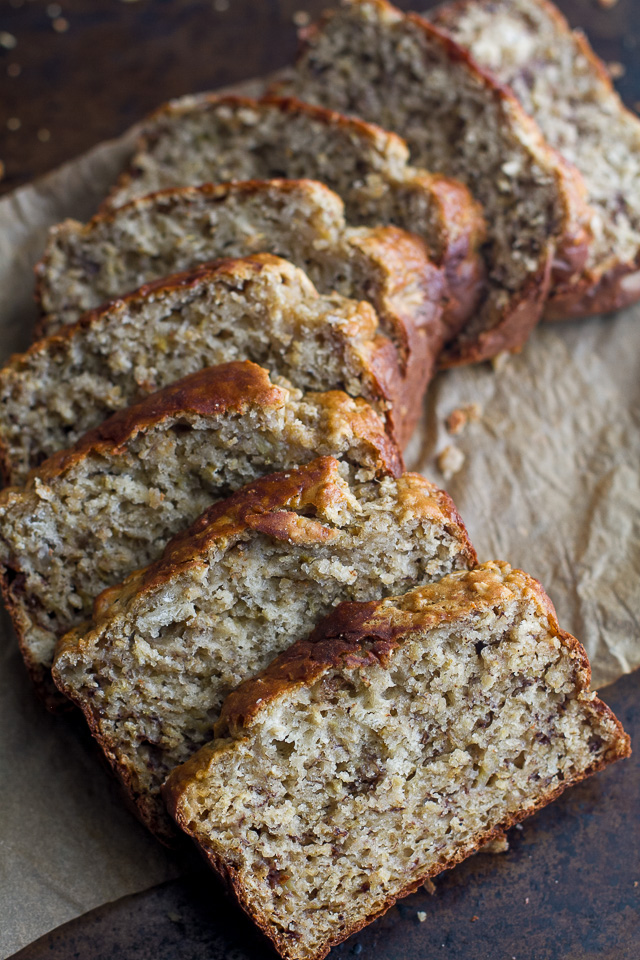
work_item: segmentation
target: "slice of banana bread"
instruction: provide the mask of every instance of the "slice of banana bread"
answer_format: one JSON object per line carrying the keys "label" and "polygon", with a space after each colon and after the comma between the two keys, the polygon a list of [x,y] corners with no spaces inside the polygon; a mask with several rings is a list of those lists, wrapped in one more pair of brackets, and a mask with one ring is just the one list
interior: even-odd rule
{"label": "slice of banana bread", "polygon": [[216,732],[217,738],[171,774],[164,790],[170,811],[236,893],[241,904],[287,960],[320,960],[335,945],[387,910],[393,903],[558,796],[565,788],[630,752],[629,741],[612,712],[589,691],[590,669],[582,646],[558,627],[553,606],[536,581],[503,563],[490,563],[380,602],[341,605],[308,639],[298,643],[227,699]]}
{"label": "slice of banana bread", "polygon": [[588,252],[590,211],[583,199],[585,188],[579,173],[549,147],[538,128],[511,93],[475,64],[467,53],[442,32],[415,14],[404,15],[383,0],[352,0],[305,32],[306,46],[286,90],[306,100],[362,117],[401,134],[408,142],[413,163],[462,180],[482,204],[488,226],[488,242],[485,248],[489,282],[485,303],[441,357],[443,366],[485,359],[501,351],[521,347],[542,313],[553,267],[555,284],[561,289],[581,271]]}
{"label": "slice of banana bread", "polygon": [[403,443],[420,414],[422,397],[448,329],[442,315],[447,288],[443,272],[430,261],[425,241],[396,227],[354,228],[345,225],[343,201],[325,186],[315,181],[271,180],[185,188],[157,193],[95,218],[84,226],[72,220],[53,228],[43,261],[36,267],[41,304],[49,316],[44,326],[50,330],[112,297],[121,295],[149,281],[214,258],[265,252],[281,255],[303,268],[322,293],[337,292],[345,296],[371,301],[378,314],[382,330],[395,344],[403,376],[390,417],[406,432],[397,438]]}
{"label": "slice of banana bread", "polygon": [[414,473],[367,482],[346,482],[335,459],[325,457],[295,471],[264,478],[208,510],[190,530],[173,540],[159,562],[105,592],[96,602],[92,622],[80,626],[60,641],[53,676],[62,690],[83,710],[93,732],[149,827],[167,837],[172,829],[158,791],[168,772],[209,739],[224,697],[242,680],[263,667],[294,640],[303,636],[340,600],[377,598],[473,564],[476,557],[449,496]]}
{"label": "slice of banana bread", "polygon": [[207,368],[173,384],[118,413],[79,440],[72,449],[60,451],[31,473],[26,488],[8,488],[0,493],[0,576],[4,595],[16,628],[24,657],[35,681],[48,692],[47,678],[56,639],[91,614],[93,599],[103,590],[158,557],[167,541],[199,516],[212,502],[265,473],[309,462],[319,455],[336,455],[347,475],[361,480],[402,472],[401,458],[382,421],[364,400],[354,400],[340,391],[307,395],[272,384],[266,371],[246,361]]}
{"label": "slice of banana bread", "polygon": [[356,226],[395,225],[425,238],[435,262],[445,270],[451,299],[445,312],[451,337],[458,331],[478,303],[484,272],[478,249],[486,228],[478,205],[462,183],[408,166],[408,147],[399,137],[371,124],[292,99],[256,99],[210,95],[183,98],[161,107],[144,123],[135,154],[103,206],[107,210],[161,189],[235,180],[268,179],[276,177],[317,179],[343,198],[348,222]]}
{"label": "slice of banana bread", "polygon": [[640,299],[640,120],[624,107],[613,86],[607,68],[595,54],[583,33],[572,31],[559,9],[544,0],[476,0],[446,6],[437,11],[436,22],[452,33],[456,41],[470,50],[474,58],[510,86],[522,104],[538,123],[548,141],[581,171],[587,187],[587,198],[594,212],[591,221],[594,241],[585,267],[576,284],[565,290],[552,290],[544,315],[551,320],[616,309]]}
{"label": "slice of banana bread", "polygon": [[29,471],[58,450],[70,446],[109,415],[179,378],[209,365],[244,359],[253,360],[300,389],[319,391],[339,389],[368,400],[384,419],[393,403],[394,391],[400,380],[396,351],[390,341],[380,333],[376,313],[368,303],[346,299],[337,294],[320,296],[302,270],[267,253],[240,260],[219,261],[151,284],[122,299],[84,315],[79,321],[32,345],[26,353],[13,357],[0,372],[0,460],[7,483],[23,484]]}

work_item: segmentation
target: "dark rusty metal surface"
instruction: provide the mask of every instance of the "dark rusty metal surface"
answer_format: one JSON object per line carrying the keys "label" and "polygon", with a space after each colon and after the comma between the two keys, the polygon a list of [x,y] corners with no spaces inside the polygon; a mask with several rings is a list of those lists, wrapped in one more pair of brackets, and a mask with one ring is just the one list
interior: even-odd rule
{"label": "dark rusty metal surface", "polygon": [[[402,901],[379,920],[331,952],[333,960],[517,960],[638,960],[640,953],[640,748],[630,759],[617,764],[567,792],[557,802],[509,833],[510,850],[504,854],[476,856],[436,880],[436,894],[420,892]],[[189,876],[105,906],[64,925],[13,956],[13,960],[266,960],[275,955],[207,873],[197,869]],[[640,736],[640,673],[625,678],[604,691],[604,699],[612,706],[635,742]],[[417,915],[427,914],[423,923]]]}
{"label": "dark rusty metal surface", "polygon": [[[107,138],[117,136],[164,100],[189,92],[223,86],[272,71],[290,61],[296,46],[294,19],[314,18],[331,0],[139,0],[135,3],[113,0],[0,0],[0,31],[11,36],[16,46],[0,44],[0,161],[4,168],[0,193],[40,175]],[[626,74],[615,81],[630,107],[640,99],[640,0],[620,0],[608,9],[596,0],[558,0],[573,24],[585,27],[598,53],[608,62],[625,63]],[[434,0],[397,0],[398,7],[426,9],[435,5]]]}

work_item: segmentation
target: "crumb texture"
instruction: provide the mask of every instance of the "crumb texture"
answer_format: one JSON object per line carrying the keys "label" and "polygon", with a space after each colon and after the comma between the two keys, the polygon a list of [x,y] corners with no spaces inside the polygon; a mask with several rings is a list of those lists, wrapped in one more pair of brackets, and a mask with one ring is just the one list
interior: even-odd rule
{"label": "crumb texture", "polygon": [[511,87],[526,110],[536,119],[548,141],[579,169],[586,183],[589,203],[593,209],[590,225],[594,238],[586,268],[600,276],[619,263],[640,264],[640,121],[624,107],[606,75],[606,68],[595,56],[583,36],[573,32],[554,7],[539,0],[483,1],[445,7],[442,14],[443,24],[461,44],[470,49],[475,59],[492,71]]}
{"label": "crumb texture", "polygon": [[173,276],[157,286],[87,315],[81,322],[34,344],[26,353],[14,357],[0,372],[0,434],[6,478],[11,485],[24,483],[27,473],[58,450],[73,445],[86,432],[117,411],[201,368],[230,361],[252,360],[300,389],[318,391],[341,389],[355,397],[365,397],[383,416],[391,404],[375,372],[375,356],[384,355],[393,364],[391,345],[379,330],[377,315],[369,304],[333,295],[321,296],[302,271],[283,259],[261,254],[243,260],[223,261],[185,275]]}
{"label": "crumb texture", "polygon": [[[300,644],[300,658],[308,660],[306,681],[303,666],[296,679],[249,708],[250,720],[220,724],[220,736],[170,777],[167,790],[171,809],[218,869],[231,879],[244,907],[270,936],[283,957],[300,960],[324,957],[330,946],[386,910],[398,896],[466,856],[508,824],[527,815],[594,768],[628,753],[628,741],[613,716],[583,688],[588,681],[582,652],[574,639],[560,633],[537,583],[505,564],[490,564],[380,603],[369,621],[357,621],[354,639],[332,654],[330,625],[315,643]],[[260,684],[253,680],[247,693],[237,692],[231,700],[245,701]],[[376,640],[391,630],[394,639],[384,652]],[[277,661],[263,676],[278,674]],[[295,665],[295,650],[283,656]]]}
{"label": "crumb texture", "polygon": [[[575,254],[586,241],[584,230],[587,215],[574,172],[568,172],[546,145],[537,129],[512,98],[499,89],[457,50],[454,54],[438,34],[416,16],[405,16],[381,0],[353,0],[307,37],[307,44],[288,87],[303,99],[364,117],[404,136],[409,146],[412,162],[463,181],[483,206],[489,233],[484,250],[487,261],[489,286],[485,302],[458,338],[456,351],[464,356],[485,332],[499,327],[523,302],[530,301],[531,313],[519,334],[524,340],[543,305],[536,306],[536,289],[544,285],[547,268],[560,247]],[[519,344],[492,342],[491,351]],[[577,268],[567,265],[569,275]]]}
{"label": "crumb texture", "polygon": [[306,394],[272,385],[265,371],[249,362],[210,368],[192,375],[116,415],[68,451],[63,451],[33,473],[24,489],[8,488],[0,494],[0,558],[4,582],[27,657],[37,672],[50,667],[56,639],[90,615],[94,599],[105,589],[158,557],[169,538],[185,528],[216,500],[267,473],[298,466],[326,454],[340,458],[345,476],[364,481],[400,470],[401,461],[379,418],[363,400],[353,400],[342,393]]}
{"label": "crumb texture", "polygon": [[[310,178],[323,182],[343,199],[348,222],[357,226],[395,225],[424,236],[435,258],[442,259],[452,241],[474,247],[478,239],[480,218],[471,197],[461,184],[442,183],[441,179],[409,166],[407,145],[398,137],[374,126],[290,99],[251,100],[247,98],[208,96],[182,98],[157,111],[145,124],[137,150],[129,166],[109,196],[107,206],[113,208],[157,190],[213,182],[279,178]],[[447,222],[440,194],[450,190],[459,206],[457,221]]]}
{"label": "crumb texture", "polygon": [[[474,555],[447,497],[417,474],[349,485],[337,472],[337,464],[319,462],[298,472],[303,486],[294,501],[283,501],[282,482],[276,477],[269,486],[275,499],[266,517],[252,508],[240,525],[228,527],[234,511],[243,511],[257,498],[264,508],[265,480],[237,495],[216,513],[215,520],[201,522],[179,540],[160,563],[112,590],[94,616],[98,618],[64,639],[54,668],[58,684],[84,709],[90,723],[147,818],[162,820],[164,813],[157,793],[168,772],[208,740],[225,696],[242,680],[264,667],[277,654],[304,635],[341,600],[369,600],[472,564]],[[323,476],[308,489],[319,463]]]}

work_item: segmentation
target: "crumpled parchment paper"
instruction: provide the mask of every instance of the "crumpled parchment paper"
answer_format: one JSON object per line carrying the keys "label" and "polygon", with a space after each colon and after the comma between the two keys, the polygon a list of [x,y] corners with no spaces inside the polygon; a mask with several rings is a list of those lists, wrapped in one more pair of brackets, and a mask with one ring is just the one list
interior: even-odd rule
{"label": "crumpled parchment paper", "polygon": [[[556,605],[561,625],[583,641],[591,658],[595,685],[607,683],[640,665],[640,428],[640,305],[613,317],[539,327],[521,354],[507,358],[497,371],[488,364],[441,374],[432,385],[421,426],[407,452],[407,467],[419,470],[450,490],[482,559],[506,559],[540,578]],[[24,672],[7,616],[0,621],[0,770],[0,956],[5,957],[53,927],[104,902],[145,888],[178,874],[180,864],[145,832],[121,803],[117,787],[101,767],[88,737],[81,738],[70,719],[49,716],[34,696]],[[0,360],[28,345],[35,313],[32,269],[43,249],[49,226],[67,217],[87,219],[94,211],[132,148],[133,134],[129,132],[0,201]],[[454,437],[445,428],[450,413],[469,404],[478,404],[480,416]],[[438,456],[450,445],[465,456],[461,468],[446,480],[437,468]],[[256,92],[252,84],[239,92]]]}

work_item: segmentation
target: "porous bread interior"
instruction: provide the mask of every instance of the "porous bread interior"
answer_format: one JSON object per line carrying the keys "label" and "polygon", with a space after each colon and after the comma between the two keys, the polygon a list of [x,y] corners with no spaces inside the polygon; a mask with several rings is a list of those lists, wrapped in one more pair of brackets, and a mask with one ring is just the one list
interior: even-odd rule
{"label": "porous bread interior", "polygon": [[323,958],[332,942],[371,919],[406,888],[471,853],[491,830],[513,817],[533,812],[534,805],[602,759],[618,737],[614,722],[589,705],[589,695],[575,695],[577,664],[531,603],[521,597],[496,611],[485,609],[480,617],[454,618],[450,624],[406,636],[389,665],[328,669],[320,680],[282,694],[260,712],[254,726],[205,749],[199,771],[183,785],[178,804],[181,820],[212,857],[232,871],[244,905],[273,938],[283,958]]}
{"label": "porous bread interior", "polygon": [[335,296],[319,296],[303,272],[283,261],[261,265],[260,270],[217,275],[196,284],[171,288],[161,293],[117,304],[68,336],[41,342],[0,370],[0,433],[10,468],[9,483],[23,483],[28,471],[56,451],[72,445],[86,432],[114,412],[180,378],[205,367],[229,361],[251,359],[304,390],[342,389],[352,396],[366,397],[381,414],[387,408],[370,373],[366,356],[377,334],[378,320],[371,305]]}
{"label": "porous bread interior", "polygon": [[[50,315],[49,328],[76,320],[82,312],[153,280],[219,257],[242,257],[261,252],[282,256],[304,270],[322,293],[337,292],[356,299],[370,299],[371,288],[376,286],[377,268],[346,238],[343,206],[338,196],[316,182],[304,181],[282,188],[277,181],[255,190],[231,189],[219,196],[193,190],[159,195],[119,209],[114,214],[95,219],[85,228],[71,220],[57,228],[50,239],[40,279],[43,309]],[[349,235],[355,236],[360,228],[354,228]]]}
{"label": "porous bread interior", "polygon": [[461,61],[450,58],[415,25],[398,15],[383,14],[377,7],[364,3],[342,8],[312,39],[291,80],[292,92],[304,100],[365,118],[402,135],[409,145],[412,162],[466,183],[484,208],[488,231],[485,253],[489,274],[489,290],[486,302],[460,336],[462,340],[473,339],[478,330],[493,328],[524,283],[542,270],[562,231],[565,211],[553,170],[543,168],[532,145],[533,139],[496,95],[486,89]]}
{"label": "porous bread interior", "polygon": [[499,2],[469,4],[446,26],[458,41],[470,48],[475,59],[489,68],[512,88],[525,109],[536,119],[548,141],[581,171],[587,187],[589,204],[595,209],[590,223],[594,238],[587,266],[604,271],[618,262],[632,263],[640,252],[640,121],[623,107],[618,96],[599,74],[570,31],[560,29],[545,7],[534,0]]}
{"label": "porous bread interior", "polygon": [[158,791],[168,772],[211,738],[213,725],[225,696],[241,681],[265,666],[275,655],[303,636],[341,600],[369,600],[437,579],[454,569],[466,568],[469,560],[461,551],[459,533],[447,523],[429,521],[420,512],[406,509],[397,485],[405,482],[386,478],[382,482],[357,485],[330,511],[317,511],[315,517],[338,533],[330,542],[298,545],[257,534],[242,534],[223,551],[213,546],[207,557],[154,588],[110,608],[108,618],[70,648],[67,639],[54,667],[73,699],[90,709],[93,723],[143,804],[154,808],[157,822],[167,818]]}
{"label": "porous bread interior", "polygon": [[36,476],[25,490],[7,491],[0,501],[0,563],[25,579],[18,597],[30,626],[24,641],[36,661],[46,667],[51,665],[56,639],[90,615],[93,601],[100,592],[158,557],[169,538],[185,528],[216,500],[269,472],[295,467],[327,454],[341,458],[344,476],[366,481],[376,473],[370,447],[351,434],[348,419],[341,425],[331,423],[323,397],[294,393],[277,408],[255,405],[246,413],[207,417],[188,415],[166,418],[129,441],[124,449],[94,451],[46,483]]}
{"label": "porous bread interior", "polygon": [[309,178],[321,181],[339,194],[345,203],[346,219],[353,225],[373,226],[392,224],[425,237],[435,258],[442,255],[442,224],[430,190],[415,180],[416,174],[426,174],[408,167],[408,151],[402,142],[380,130],[376,135],[366,134],[346,119],[343,123],[326,121],[303,110],[272,103],[185,98],[149,119],[143,147],[134,157],[121,183],[109,197],[109,207],[116,207],[157,190],[210,182],[282,178]]}

